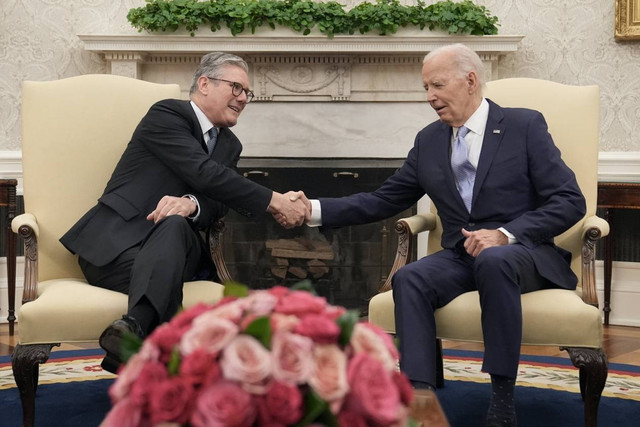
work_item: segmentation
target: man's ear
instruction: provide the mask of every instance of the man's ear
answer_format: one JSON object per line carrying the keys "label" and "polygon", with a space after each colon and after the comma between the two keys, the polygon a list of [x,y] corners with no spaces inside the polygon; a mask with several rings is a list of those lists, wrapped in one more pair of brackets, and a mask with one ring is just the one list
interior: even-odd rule
{"label": "man's ear", "polygon": [[472,94],[476,92],[479,88],[480,83],[479,82],[477,74],[473,71],[470,71],[467,75],[467,82],[469,94]]}
{"label": "man's ear", "polygon": [[207,77],[203,75],[199,77],[197,82],[198,88],[201,93],[205,95],[208,94],[209,91],[211,87],[212,82],[210,81],[208,77]]}

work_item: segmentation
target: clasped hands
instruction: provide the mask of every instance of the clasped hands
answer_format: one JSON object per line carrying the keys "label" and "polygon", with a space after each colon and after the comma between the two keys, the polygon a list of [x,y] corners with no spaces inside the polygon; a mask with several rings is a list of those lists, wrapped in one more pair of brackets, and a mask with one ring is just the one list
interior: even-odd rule
{"label": "clasped hands", "polygon": [[311,216],[311,203],[302,191],[290,191],[284,194],[279,193],[274,191],[267,211],[272,214],[276,221],[286,229],[300,226],[309,220]]}

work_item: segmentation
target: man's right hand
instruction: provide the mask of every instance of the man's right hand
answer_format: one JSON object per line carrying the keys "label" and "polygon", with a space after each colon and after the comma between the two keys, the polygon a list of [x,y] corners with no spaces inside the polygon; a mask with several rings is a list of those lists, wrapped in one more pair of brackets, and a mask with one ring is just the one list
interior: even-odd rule
{"label": "man's right hand", "polygon": [[274,191],[267,211],[272,214],[277,221],[285,228],[291,228],[296,226],[300,226],[310,219],[310,203],[303,192],[290,192],[283,194]]}

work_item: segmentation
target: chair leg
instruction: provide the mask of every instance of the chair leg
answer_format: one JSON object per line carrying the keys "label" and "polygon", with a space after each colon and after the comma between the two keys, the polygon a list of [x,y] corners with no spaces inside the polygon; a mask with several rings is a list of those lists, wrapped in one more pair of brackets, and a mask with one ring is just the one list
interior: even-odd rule
{"label": "chair leg", "polygon": [[436,385],[435,383],[436,388],[444,388],[444,375],[443,356],[442,343],[441,339],[437,339],[436,346]]}
{"label": "chair leg", "polygon": [[602,392],[604,388],[608,374],[608,365],[607,356],[601,348],[596,349],[572,347],[561,347],[561,350],[567,351],[574,366],[579,368],[580,387],[582,398],[584,402],[585,427],[593,427],[597,426],[597,418],[598,408]]}
{"label": "chair leg", "polygon": [[23,419],[23,427],[31,427],[34,425],[35,412],[35,395],[38,384],[39,370],[39,364],[47,361],[50,355],[51,349],[54,345],[58,346],[61,344],[55,344],[50,344],[17,345],[12,355],[12,368],[15,381],[19,391],[22,405]]}

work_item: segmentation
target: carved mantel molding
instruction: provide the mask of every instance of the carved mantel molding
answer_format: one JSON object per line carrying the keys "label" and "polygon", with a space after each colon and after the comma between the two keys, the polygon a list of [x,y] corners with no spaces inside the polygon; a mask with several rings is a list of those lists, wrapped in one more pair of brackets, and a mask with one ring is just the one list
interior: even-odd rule
{"label": "carved mantel molding", "polygon": [[337,36],[330,38],[323,35],[302,36],[283,28],[284,31],[260,30],[258,34],[231,36],[220,32],[201,34],[192,37],[186,34],[168,35],[79,35],[86,50],[101,53],[108,63],[110,73],[159,82],[179,82],[186,95],[189,79],[202,54],[213,51],[223,51],[235,53],[245,58],[250,64],[250,78],[258,101],[424,101],[424,93],[420,79],[421,62],[426,53],[446,44],[464,43],[479,54],[486,66],[487,80],[497,79],[497,64],[500,58],[516,50],[523,36],[517,35],[473,36],[453,36],[440,33],[408,30],[389,36]]}

